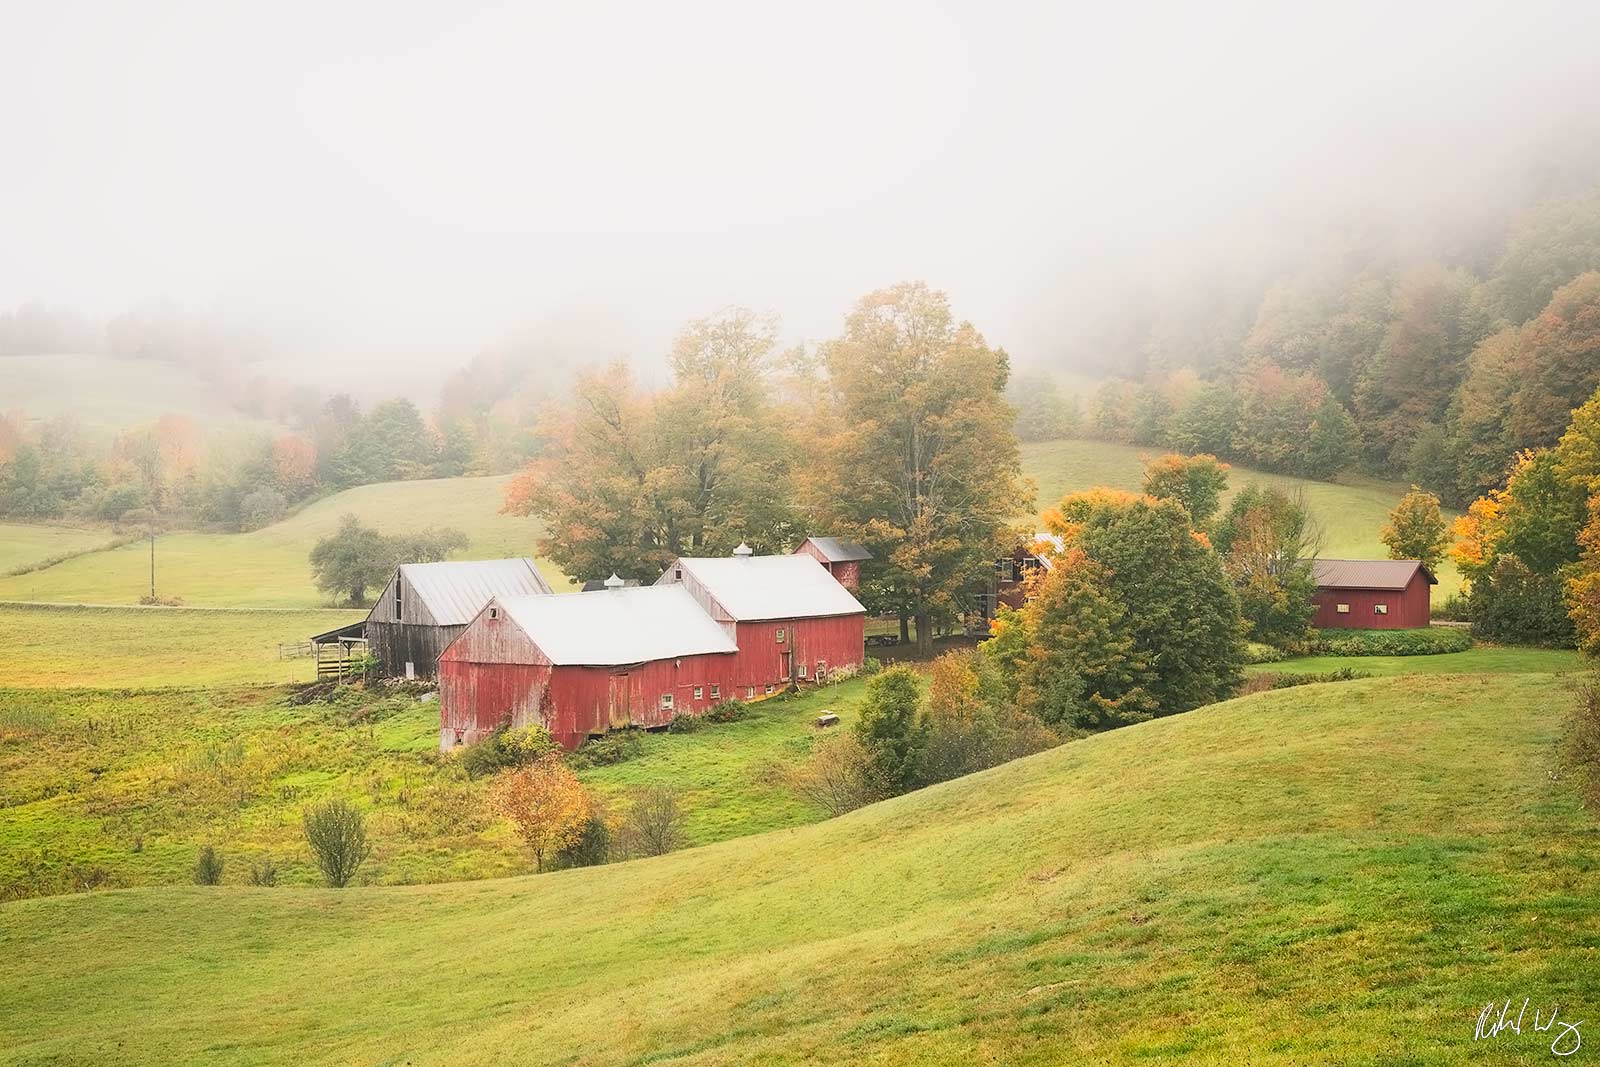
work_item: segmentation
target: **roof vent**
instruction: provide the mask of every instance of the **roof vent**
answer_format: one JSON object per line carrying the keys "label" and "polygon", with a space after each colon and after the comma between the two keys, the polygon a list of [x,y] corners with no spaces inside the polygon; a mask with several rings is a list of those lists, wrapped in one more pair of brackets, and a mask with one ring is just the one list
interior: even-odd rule
{"label": "roof vent", "polygon": [[625,581],[618,576],[614,571],[611,576],[603,582],[607,590],[611,590],[622,589],[625,585]]}
{"label": "roof vent", "polygon": [[753,551],[746,543],[742,542],[733,550],[732,556],[739,558],[749,558],[753,555]]}

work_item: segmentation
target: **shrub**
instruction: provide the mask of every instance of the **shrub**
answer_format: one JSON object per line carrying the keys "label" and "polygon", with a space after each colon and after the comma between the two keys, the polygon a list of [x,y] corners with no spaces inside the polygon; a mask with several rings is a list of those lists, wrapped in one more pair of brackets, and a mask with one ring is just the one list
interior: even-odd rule
{"label": "shrub", "polygon": [[1394,656],[1427,655],[1462,652],[1472,648],[1473,637],[1462,629],[1441,627],[1398,630],[1361,630],[1315,631],[1308,643],[1307,653],[1313,655],[1350,656]]}
{"label": "shrub", "polygon": [[620,833],[627,855],[657,856],[668,853],[679,847],[682,841],[683,812],[679,804],[677,790],[663,785],[637,787],[631,791],[629,804]]}
{"label": "shrub", "polygon": [[1580,793],[1586,805],[1594,812],[1600,813],[1600,684],[1592,681],[1583,687],[1568,740],[1565,763],[1578,781]]}
{"label": "shrub", "polygon": [[572,769],[586,769],[594,767],[615,765],[636,757],[642,752],[643,742],[638,732],[633,730],[620,730],[586,742],[566,759]]}
{"label": "shrub", "polygon": [[207,845],[200,852],[193,871],[193,880],[196,885],[214,886],[220,883],[225,862],[213,846]]}
{"label": "shrub", "polygon": [[862,677],[872,677],[877,675],[884,669],[881,660],[875,657],[866,656],[860,668],[859,673]]}
{"label": "shrub", "polygon": [[1489,574],[1473,580],[1469,601],[1472,632],[1486,639],[1499,642],[1571,647],[1576,644],[1576,634],[1565,597],[1565,582],[1561,573],[1547,575],[1535,573],[1514,556],[1502,556]]}
{"label": "shrub", "polygon": [[612,831],[603,814],[597,811],[592,813],[576,838],[556,854],[556,866],[564,868],[585,867],[601,865],[609,861],[612,849]]}
{"label": "shrub", "polygon": [[840,733],[818,740],[806,762],[786,769],[781,772],[783,782],[804,799],[834,816],[840,815],[864,805],[873,799],[869,760],[867,751],[852,733]]}
{"label": "shrub", "polygon": [[536,724],[513,728],[503,722],[490,736],[467,748],[460,756],[462,768],[471,779],[490,776],[504,769],[528,765],[545,756],[559,751],[560,746],[555,742],[545,728]]}
{"label": "shrub", "polygon": [[920,713],[921,692],[917,673],[909,667],[897,666],[883,672],[868,683],[866,696],[854,725],[855,736],[866,752],[875,785],[890,796],[915,788],[927,732]]}
{"label": "shrub", "polygon": [[1250,664],[1259,664],[1277,662],[1286,658],[1286,654],[1283,650],[1270,645],[1258,642],[1246,642],[1245,649],[1245,663]]}
{"label": "shrub", "polygon": [[329,886],[339,888],[347,886],[359,867],[369,857],[371,849],[366,834],[364,817],[356,807],[343,798],[334,798],[305,812],[303,823],[304,835],[316,862]]}
{"label": "shrub", "polygon": [[667,732],[676,734],[695,733],[707,724],[703,714],[679,713],[667,724]]}
{"label": "shrub", "polygon": [[736,699],[730,699],[719,703],[707,710],[703,716],[704,721],[710,723],[724,724],[738,721],[744,718],[747,709],[744,703]]}
{"label": "shrub", "polygon": [[1470,622],[1470,603],[1468,598],[1460,594],[1453,594],[1444,601],[1431,607],[1430,612],[1430,618],[1438,620],[1456,622]]}
{"label": "shrub", "polygon": [[258,887],[272,887],[277,885],[278,879],[278,870],[275,863],[268,858],[259,862],[251,864],[249,875],[249,884]]}

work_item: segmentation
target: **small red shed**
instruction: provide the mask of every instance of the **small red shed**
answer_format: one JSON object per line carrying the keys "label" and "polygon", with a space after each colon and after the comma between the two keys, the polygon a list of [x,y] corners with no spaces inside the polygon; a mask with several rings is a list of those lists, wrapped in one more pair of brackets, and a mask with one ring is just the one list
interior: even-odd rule
{"label": "small red shed", "polygon": [[792,682],[814,682],[840,669],[857,670],[864,661],[866,608],[818,561],[809,555],[755,556],[742,544],[731,557],[680,558],[658,580],[657,585],[682,585],[735,642],[739,650],[734,696],[747,700],[774,693]]}
{"label": "small red shed", "polygon": [[1312,565],[1316,586],[1313,625],[1319,628],[1400,629],[1425,627],[1430,624],[1431,588],[1438,581],[1430,569],[1418,560],[1354,560],[1314,559]]}
{"label": "small red shed", "polygon": [[604,590],[553,596],[493,598],[438,660],[442,751],[481,740],[502,723],[545,725],[554,739],[570,750],[589,736],[625,726],[660,726],[684,712],[698,713],[731,696],[737,649],[732,639],[683,588],[625,587],[618,583]]}
{"label": "small red shed", "polygon": [[815,559],[844,586],[852,592],[858,591],[860,586],[861,563],[872,559],[871,553],[857,543],[842,538],[810,536],[795,550],[796,554],[808,555]]}

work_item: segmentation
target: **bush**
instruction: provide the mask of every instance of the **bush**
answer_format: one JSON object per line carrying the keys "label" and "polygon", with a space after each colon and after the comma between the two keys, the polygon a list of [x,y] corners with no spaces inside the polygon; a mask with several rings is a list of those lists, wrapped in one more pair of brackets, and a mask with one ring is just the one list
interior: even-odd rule
{"label": "bush", "polygon": [[503,722],[490,736],[467,748],[459,756],[463,770],[473,779],[490,776],[504,769],[528,765],[548,754],[557,752],[560,748],[545,728],[536,724],[514,728]]}
{"label": "bush", "polygon": [[1370,673],[1346,666],[1327,672],[1286,673],[1262,672],[1248,676],[1239,695],[1282,689],[1311,684],[1345,681],[1371,677]]}
{"label": "bush", "polygon": [[1565,582],[1562,573],[1544,575],[1535,573],[1512,556],[1503,556],[1490,574],[1473,580],[1469,601],[1472,632],[1490,641],[1571,648],[1576,645],[1576,634],[1565,597]]}
{"label": "bush", "polygon": [[201,850],[193,871],[193,880],[196,885],[214,886],[220,884],[224,866],[224,862],[220,854],[212,846],[208,845]]}
{"label": "bush", "polygon": [[1593,811],[1600,815],[1600,683],[1591,681],[1582,691],[1568,740],[1565,764],[1578,781],[1580,793],[1586,805]]}
{"label": "bush", "polygon": [[1468,598],[1460,594],[1453,594],[1441,603],[1431,606],[1430,617],[1436,620],[1456,622],[1470,622],[1470,602]]}
{"label": "bush", "polygon": [[356,871],[369,855],[371,850],[361,812],[345,799],[336,797],[306,812],[303,823],[305,837],[317,864],[330,887],[341,888],[349,884]]}
{"label": "bush", "polygon": [[1286,656],[1285,651],[1270,645],[1258,642],[1245,642],[1245,664],[1261,664],[1282,661]]}
{"label": "bush", "polygon": [[873,794],[868,753],[853,734],[839,733],[819,740],[806,761],[798,766],[786,768],[781,772],[784,783],[804,799],[833,816],[841,815],[872,801]]}
{"label": "bush", "polygon": [[556,853],[556,866],[563,868],[585,867],[601,865],[609,861],[612,849],[612,835],[610,827],[601,813],[592,812],[576,839]]}
{"label": "bush", "polygon": [[881,661],[877,657],[866,656],[858,673],[863,677],[872,677],[878,674],[884,669]]}
{"label": "bush", "polygon": [[278,870],[272,859],[268,858],[256,863],[252,863],[249,874],[249,884],[258,887],[273,887],[277,885],[278,877]]}
{"label": "bush", "polygon": [[642,752],[643,742],[638,732],[633,730],[620,730],[586,742],[567,758],[568,765],[575,770],[619,764],[636,757]]}
{"label": "bush", "polygon": [[721,724],[736,722],[744,718],[747,710],[744,703],[735,699],[730,699],[717,704],[704,713],[703,718],[705,722]]}
{"label": "bush", "polygon": [[1307,654],[1338,656],[1396,656],[1427,655],[1462,652],[1472,648],[1473,637],[1462,629],[1441,627],[1397,630],[1334,630],[1314,631],[1307,645]]}
{"label": "bush", "polygon": [[663,785],[650,785],[631,790],[629,805],[620,833],[625,853],[631,856],[654,856],[663,855],[679,847],[682,841],[683,812],[679,804],[677,790]]}
{"label": "bush", "polygon": [[705,716],[689,713],[680,713],[669,722],[666,728],[668,733],[679,734],[693,733],[698,731],[706,725]]}

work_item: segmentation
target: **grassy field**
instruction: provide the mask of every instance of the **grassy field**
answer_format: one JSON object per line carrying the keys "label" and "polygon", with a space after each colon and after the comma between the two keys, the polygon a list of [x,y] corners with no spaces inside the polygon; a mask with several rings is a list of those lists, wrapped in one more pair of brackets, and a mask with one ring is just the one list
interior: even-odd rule
{"label": "grassy field", "polygon": [[[0,897],[68,891],[102,878],[122,886],[188,883],[198,849],[213,844],[228,862],[224,882],[243,884],[251,864],[269,858],[279,867],[283,884],[318,884],[300,836],[299,815],[305,806],[336,794],[352,798],[368,812],[377,849],[362,878],[376,884],[435,882],[506,875],[527,870],[529,861],[488,806],[486,780],[469,781],[456,759],[438,756],[438,703],[406,693],[378,695],[347,687],[331,699],[295,705],[281,689],[221,689],[152,691],[0,689]],[[822,815],[776,779],[774,768],[798,762],[810,752],[816,714],[825,707],[850,720],[864,683],[852,681],[822,691],[752,704],[740,722],[705,726],[692,733],[641,734],[630,760],[579,772],[582,779],[620,815],[632,786],[663,784],[679,789],[686,844],[694,845],[817,821]]]}
{"label": "grassy field", "polygon": [[[1409,488],[1403,484],[1355,478],[1330,483],[1291,478],[1234,466],[1230,472],[1230,494],[1249,484],[1269,484],[1292,490],[1302,488],[1313,516],[1323,530],[1322,556],[1335,558],[1386,558],[1387,552],[1378,537],[1388,513]],[[1144,457],[1158,454],[1161,450],[1081,440],[1072,440],[1023,445],[1024,472],[1037,483],[1039,507],[1052,505],[1068,492],[1099,484],[1136,491],[1142,483]],[[1460,590],[1460,577],[1453,563],[1445,562],[1438,575],[1441,584],[1432,591],[1435,604]]]}
{"label": "grassy field", "polygon": [[[493,558],[533,554],[538,528],[532,521],[499,514],[505,480],[501,476],[388,483],[355,488],[317,502],[278,524],[246,534],[177,533],[157,541],[157,588],[160,595],[180,598],[187,604],[206,606],[309,608],[327,604],[327,597],[314,587],[308,556],[316,541],[334,530],[343,515],[353,513],[387,534],[447,525],[467,533],[471,544],[458,558]],[[42,571],[0,579],[0,600],[130,604],[149,591],[148,546],[137,544],[119,549],[82,556]],[[542,559],[539,568],[556,589],[569,588],[557,567]]]}
{"label": "grassy field", "polygon": [[1526,996],[1572,1020],[1591,1018],[1600,997],[1600,869],[1595,822],[1554,768],[1572,694],[1567,679],[1534,674],[1379,679],[1262,694],[1110,733],[825,822],[624,865],[450,886],[317,890],[184,887],[81,894],[0,905],[0,1063],[483,1063],[644,1064],[803,1063],[1533,1063],[1547,1059],[1550,1033],[1472,1040],[1475,1019],[1487,1001]]}
{"label": "grassy field", "polygon": [[1277,662],[1248,666],[1247,671],[1252,673],[1321,674],[1347,667],[1373,676],[1391,676],[1405,674],[1566,673],[1585,669],[1589,666],[1575,650],[1479,645],[1465,652],[1412,656],[1318,656],[1296,657]]}
{"label": "grassy field", "polygon": [[197,377],[175,364],[156,360],[131,360],[89,355],[28,355],[0,357],[0,394],[8,410],[19,402],[28,417],[42,418],[70,412],[93,436],[108,438],[123,427],[150,422],[166,413],[180,413],[206,428],[272,428],[271,424],[242,415]]}
{"label": "grassy field", "polygon": [[0,604],[1,684],[12,686],[139,688],[161,686],[208,686],[244,683],[279,683],[315,680],[315,667],[311,659],[279,659],[278,645],[305,641],[310,636],[365,617],[363,612],[343,610],[261,611],[122,607],[109,608]]}
{"label": "grassy field", "polygon": [[107,544],[114,536],[110,531],[63,526],[0,523],[0,576],[13,570],[72,553],[89,550]]}

